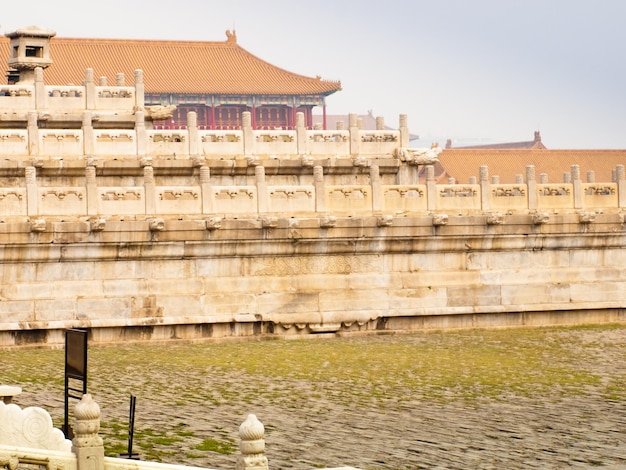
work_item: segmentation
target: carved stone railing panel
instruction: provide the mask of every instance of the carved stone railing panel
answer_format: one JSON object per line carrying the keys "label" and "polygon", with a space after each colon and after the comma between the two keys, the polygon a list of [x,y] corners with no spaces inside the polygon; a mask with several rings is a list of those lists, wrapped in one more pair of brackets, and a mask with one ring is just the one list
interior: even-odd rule
{"label": "carved stone railing panel", "polygon": [[35,103],[34,86],[16,85],[2,85],[0,88],[0,107],[4,112],[15,111],[26,112],[35,108]]}
{"label": "carved stone railing panel", "polygon": [[100,187],[98,190],[98,213],[105,215],[111,214],[118,215],[145,214],[146,209],[145,196],[145,191],[143,187]]}
{"label": "carved stone railing panel", "polygon": [[444,184],[446,185],[437,185],[436,198],[437,196],[436,210],[481,210],[480,185]]}
{"label": "carved stone railing panel", "polygon": [[156,205],[157,213],[162,214],[202,214],[202,200],[200,187],[184,187],[157,187],[157,198]]}
{"label": "carved stone railing panel", "polygon": [[46,99],[45,101],[47,110],[54,112],[82,112],[86,107],[86,103],[85,88],[81,86],[46,86]]}
{"label": "carved stone railing panel", "polygon": [[135,91],[134,87],[104,86],[95,86],[95,110],[114,110],[117,112],[133,112],[135,104]]}
{"label": "carved stone railing panel", "polygon": [[314,186],[272,186],[269,191],[269,212],[276,212],[295,213],[300,212],[315,212],[315,190]]}
{"label": "carved stone railing panel", "polygon": [[617,183],[582,183],[583,199],[583,207],[588,208],[604,208],[617,206],[618,202],[618,188]]}
{"label": "carved stone railing panel", "polygon": [[87,206],[86,189],[79,187],[62,187],[58,188],[48,187],[43,187],[38,189],[39,200],[38,207],[38,215],[83,215],[87,213]]}
{"label": "carved stone railing panel", "polygon": [[523,210],[528,208],[528,192],[526,184],[492,184],[490,187],[490,208],[497,210]]}
{"label": "carved stone railing panel", "polygon": [[368,211],[372,211],[372,190],[370,186],[352,185],[343,185],[339,186],[325,186],[325,197],[326,207],[329,212],[343,212]]}
{"label": "carved stone railing panel", "polygon": [[27,215],[27,205],[26,188],[0,188],[0,214],[7,215]]}
{"label": "carved stone railing panel", "polygon": [[279,154],[288,155],[297,154],[297,140],[296,131],[286,130],[253,130],[254,149],[253,154],[270,155]]}
{"label": "carved stone railing panel", "polygon": [[359,145],[359,149],[357,153],[361,155],[381,155],[392,156],[396,148],[400,147],[400,132],[392,130],[378,130],[374,131],[370,130],[361,130],[358,137]]}
{"label": "carved stone railing panel", "polygon": [[137,151],[136,136],[135,131],[131,130],[94,130],[95,146],[95,155],[136,155]]}
{"label": "carved stone railing panel", "polygon": [[350,133],[346,130],[336,130],[332,131],[328,130],[314,130],[310,131],[307,131],[306,150],[306,154],[319,155],[350,155]]}
{"label": "carved stone railing panel", "polygon": [[198,131],[200,139],[200,153],[203,155],[240,155],[244,154],[243,135],[241,130],[222,131],[220,130],[208,130],[206,131]]}
{"label": "carved stone railing panel", "polygon": [[574,208],[574,197],[573,184],[569,183],[542,183],[537,185],[537,205],[538,209],[555,209]]}
{"label": "carved stone railing panel", "polygon": [[218,187],[213,189],[214,208],[216,213],[258,213],[257,187],[251,186],[229,186],[227,187]]}
{"label": "carved stone railing panel", "polygon": [[383,210],[389,212],[389,211],[400,212],[422,212],[427,210],[426,189],[426,185],[418,185],[414,186],[382,186],[383,198]]}
{"label": "carved stone railing panel", "polygon": [[71,452],[71,440],[65,439],[64,433],[54,427],[50,414],[44,409],[37,407],[20,408],[17,404],[6,404],[0,401],[0,445],[20,447],[65,452]]}
{"label": "carved stone railing panel", "polygon": [[175,130],[173,131],[161,130],[147,131],[148,142],[147,143],[147,155],[188,155],[189,151],[189,136],[187,130]]}
{"label": "carved stone railing panel", "polygon": [[39,137],[41,149],[40,154],[43,156],[58,157],[73,156],[75,157],[84,155],[83,142],[83,134],[81,130],[39,130]]}
{"label": "carved stone railing panel", "polygon": [[8,155],[21,156],[28,155],[28,132],[25,130],[7,130],[0,132],[0,155]]}

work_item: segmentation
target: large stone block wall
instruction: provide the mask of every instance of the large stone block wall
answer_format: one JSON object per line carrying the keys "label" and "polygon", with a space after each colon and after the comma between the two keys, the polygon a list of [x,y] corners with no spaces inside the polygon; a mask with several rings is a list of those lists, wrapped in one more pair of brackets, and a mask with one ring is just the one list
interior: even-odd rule
{"label": "large stone block wall", "polygon": [[199,221],[166,219],[161,226],[151,226],[149,221],[109,221],[101,231],[89,231],[87,223],[53,222],[34,234],[28,223],[0,223],[0,252],[2,259],[0,285],[0,347],[37,344],[62,345],[66,328],[90,328],[92,342],[114,342],[130,340],[197,340],[242,337],[263,337],[445,328],[563,324],[623,320],[626,301],[626,234],[618,214],[598,215],[593,223],[582,225],[576,213],[553,218],[549,224],[535,225],[531,216],[509,216],[499,225],[487,225],[485,216],[458,216],[444,226],[432,226],[431,217],[405,217],[381,228],[377,217],[338,217],[330,227],[317,218],[279,219],[270,227],[258,219],[230,219],[209,230]]}

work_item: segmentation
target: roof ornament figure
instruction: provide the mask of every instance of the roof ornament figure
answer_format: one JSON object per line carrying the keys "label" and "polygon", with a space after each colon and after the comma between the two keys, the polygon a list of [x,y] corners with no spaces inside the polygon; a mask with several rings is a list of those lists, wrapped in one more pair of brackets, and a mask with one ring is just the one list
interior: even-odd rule
{"label": "roof ornament figure", "polygon": [[227,42],[229,44],[236,44],[237,42],[236,32],[233,28],[232,32],[231,30],[226,30]]}

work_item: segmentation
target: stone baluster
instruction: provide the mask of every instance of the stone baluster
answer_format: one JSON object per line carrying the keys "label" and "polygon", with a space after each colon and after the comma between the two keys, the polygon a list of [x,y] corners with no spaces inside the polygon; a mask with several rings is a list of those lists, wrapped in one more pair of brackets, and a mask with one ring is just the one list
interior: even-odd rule
{"label": "stone baluster", "polygon": [[298,155],[305,155],[307,152],[307,130],[305,124],[304,113],[300,112],[296,112],[296,130],[297,152]]}
{"label": "stone baluster", "polygon": [[27,215],[31,217],[38,215],[38,188],[36,176],[36,168],[33,166],[27,166],[25,169],[26,199],[27,199]]}
{"label": "stone baluster", "polygon": [[591,170],[589,170],[586,175],[586,182],[589,183],[595,183],[595,171]]}
{"label": "stone baluster", "polygon": [[211,183],[210,182],[210,168],[207,166],[201,166],[200,169],[200,182],[202,202],[202,214],[210,214],[215,212],[214,205],[214,197]]}
{"label": "stone baluster", "polygon": [[538,208],[538,204],[537,185],[535,167],[534,165],[527,165],[526,168],[526,178],[528,201],[528,210],[535,210]]}
{"label": "stone baluster", "polygon": [[146,215],[154,215],[156,212],[156,186],[154,176],[154,170],[152,166],[148,165],[144,167],[144,181],[145,203],[145,209]]}
{"label": "stone baluster", "polygon": [[35,111],[29,111],[27,115],[27,123],[28,145],[28,151],[30,156],[38,156],[40,149],[39,141],[38,118],[38,113]]}
{"label": "stone baluster", "polygon": [[583,198],[584,196],[582,186],[582,182],[580,176],[580,169],[579,165],[571,165],[571,171],[573,188],[574,204],[574,208],[579,209],[583,208]]}
{"label": "stone baluster", "polygon": [[523,184],[523,175],[521,174],[516,174],[515,177],[515,183],[519,185]]}
{"label": "stone baluster", "polygon": [[570,172],[564,172],[563,175],[563,183],[568,184],[572,183],[571,182],[571,176]]}
{"label": "stone baluster", "polygon": [[72,440],[72,451],[76,456],[78,470],[104,470],[104,451],[103,440],[98,434],[100,427],[100,407],[92,398],[91,394],[84,394],[81,399],[74,407],[74,436]]}
{"label": "stone baluster", "polygon": [[85,71],[85,79],[84,79],[86,107],[89,111],[95,109],[96,95],[95,89],[94,74],[94,70],[91,68],[87,68]]}
{"label": "stone baluster", "polygon": [[99,213],[98,208],[98,192],[96,176],[96,171],[95,162],[90,161],[86,167],[85,171],[86,181],[87,205],[87,215],[95,215]]}
{"label": "stone baluster", "polygon": [[615,179],[617,184],[618,190],[618,207],[622,208],[626,206],[626,182],[625,169],[624,165],[616,165],[615,172]]}
{"label": "stone baluster", "polygon": [[136,152],[139,157],[145,156],[147,152],[148,140],[148,136],[145,123],[145,113],[142,109],[135,112],[135,124],[136,146]]}
{"label": "stone baluster", "polygon": [[541,173],[539,177],[539,180],[540,184],[548,184],[549,182],[549,178],[547,173]]}
{"label": "stone baluster", "polygon": [[43,75],[43,67],[35,67],[34,72],[35,106],[37,110],[45,110],[47,103],[47,98]]}
{"label": "stone baluster", "polygon": [[383,198],[381,181],[379,169],[379,165],[372,165],[370,168],[370,181],[372,193],[372,210],[375,212],[379,212],[383,210],[384,203]]}
{"label": "stone baluster", "polygon": [[468,182],[472,185],[477,184],[477,180],[476,176],[470,176]]}
{"label": "stone baluster", "polygon": [[325,199],[325,187],[323,171],[323,167],[320,165],[314,167],[313,171],[316,203],[316,212],[321,213],[325,212],[326,208]]}
{"label": "stone baluster", "polygon": [[107,77],[105,76],[100,76],[98,81],[98,85],[102,87],[106,87],[108,85],[107,81]]}
{"label": "stone baluster", "polygon": [[259,213],[267,213],[269,210],[269,194],[268,187],[265,176],[265,169],[262,165],[255,166],[255,176],[257,192],[257,209]]}
{"label": "stone baluster", "polygon": [[358,116],[355,114],[349,114],[349,123],[350,145],[350,153],[353,157],[359,155],[360,151],[360,136],[361,132],[358,126]]}
{"label": "stone baluster", "polygon": [[408,125],[408,118],[406,114],[400,114],[399,119],[400,142],[399,143],[400,147],[405,148],[409,147],[410,137]]}
{"label": "stone baluster", "polygon": [[247,155],[251,155],[255,153],[255,141],[254,134],[252,126],[251,113],[247,111],[242,113],[242,130],[243,134],[244,154]]}
{"label": "stone baluster", "polygon": [[240,445],[240,449],[241,455],[237,456],[236,470],[269,470],[268,460],[265,454],[264,427],[254,414],[250,414],[247,418],[241,425],[239,429],[239,435],[241,440]]}
{"label": "stone baluster", "polygon": [[142,110],[145,105],[145,88],[144,83],[143,72],[140,68],[134,71],[135,79],[135,105],[137,110]]}
{"label": "stone baluster", "polygon": [[197,121],[197,113],[193,111],[187,113],[188,146],[188,152],[191,157],[195,157],[199,156],[199,147],[200,149],[199,135]]}
{"label": "stone baluster", "polygon": [[435,211],[437,208],[437,187],[435,179],[434,166],[432,165],[426,165],[426,183],[427,205],[427,209],[430,211]]}
{"label": "stone baluster", "polygon": [[82,118],[83,145],[83,150],[84,154],[87,158],[95,154],[95,141],[94,130],[92,122],[93,115],[91,111],[83,111]]}
{"label": "stone baluster", "polygon": [[125,78],[124,73],[119,72],[117,73],[116,74],[116,86],[121,87],[125,86]]}
{"label": "stone baluster", "polygon": [[482,211],[489,211],[491,207],[490,201],[491,195],[491,186],[489,183],[489,173],[488,168],[485,164],[479,167],[479,182],[481,194],[481,205]]}
{"label": "stone baluster", "polygon": [[376,130],[383,130],[385,129],[384,124],[384,117],[380,116],[377,116],[376,119]]}

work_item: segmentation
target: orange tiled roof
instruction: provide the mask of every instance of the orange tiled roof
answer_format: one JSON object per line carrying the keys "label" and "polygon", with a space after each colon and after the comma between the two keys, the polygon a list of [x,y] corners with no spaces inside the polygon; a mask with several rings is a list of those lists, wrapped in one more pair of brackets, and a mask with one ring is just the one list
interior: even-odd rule
{"label": "orange tiled roof", "polygon": [[[455,147],[453,148],[471,149],[547,149],[541,140],[541,136],[539,131],[535,131],[533,140],[529,141],[516,142],[512,142],[493,144],[489,144]],[[447,140],[445,148],[452,148],[451,138]]]}
{"label": "orange tiled roof", "polygon": [[[238,45],[234,33],[227,32],[227,40],[221,42],[149,40],[74,38],[52,37],[51,42],[51,56],[53,63],[44,73],[44,81],[49,85],[79,84],[83,82],[86,68],[93,68],[95,77],[106,76],[109,84],[114,84],[116,73],[124,72],[126,86],[134,86],[134,70],[143,69],[145,88],[148,93],[210,94],[308,95],[328,95],[341,90],[341,82],[323,80],[296,74],[275,66],[253,55]],[[6,64],[10,54],[8,38],[2,37],[0,41],[0,60]]]}
{"label": "orange tiled roof", "polygon": [[563,182],[563,173],[571,171],[571,165],[579,165],[581,179],[586,180],[587,171],[595,171],[595,181],[602,182],[612,182],[612,171],[618,165],[626,165],[626,150],[563,150],[541,149],[469,149],[453,148],[443,150],[439,157],[439,161],[447,173],[459,183],[467,183],[471,176],[479,177],[480,166],[488,165],[489,177],[498,175],[501,183],[514,183],[516,174],[521,174],[526,179],[526,165],[534,165],[537,180],[541,173],[547,173],[549,182]]}

